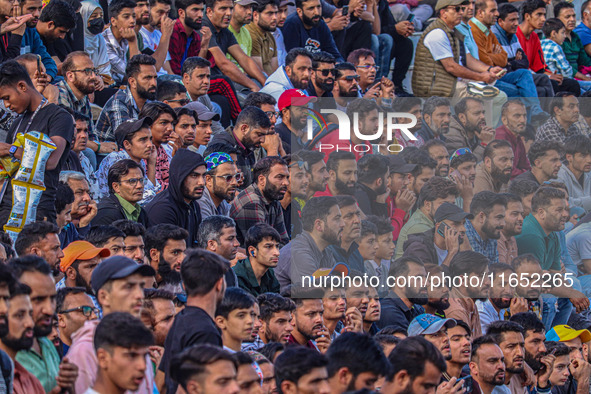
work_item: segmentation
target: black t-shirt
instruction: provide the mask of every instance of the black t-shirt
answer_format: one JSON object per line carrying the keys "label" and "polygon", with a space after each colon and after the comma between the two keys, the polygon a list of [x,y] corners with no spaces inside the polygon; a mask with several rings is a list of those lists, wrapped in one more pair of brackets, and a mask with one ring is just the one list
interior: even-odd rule
{"label": "black t-shirt", "polygon": [[[51,137],[58,136],[63,138],[66,142],[66,146],[56,168],[52,170],[45,170],[44,182],[46,189],[42,194],[37,209],[37,218],[41,220],[45,217],[50,221],[55,222],[56,217],[55,206],[56,191],[59,180],[59,174],[70,153],[71,144],[74,134],[74,125],[72,117],[68,112],[56,105],[50,103],[41,108],[33,120],[27,132],[38,131]],[[33,113],[28,111],[23,116],[21,122],[21,117],[15,119],[7,135],[5,143],[13,144],[16,134],[21,133],[25,131]],[[9,183],[0,205],[0,222],[5,225],[12,206],[12,188]]]}
{"label": "black t-shirt", "polygon": [[[212,36],[209,43],[209,48],[219,47],[223,54],[228,54],[228,48],[234,45],[239,45],[233,33],[227,28],[223,28],[218,32],[211,22],[206,16],[203,19],[202,26],[208,26],[212,33]],[[217,65],[212,69],[212,74],[216,73],[219,74],[223,74]]]}
{"label": "black t-shirt", "polygon": [[165,345],[165,350],[159,368],[166,376],[166,385],[168,393],[176,393],[177,385],[170,379],[169,368],[172,357],[180,353],[188,347],[199,344],[208,344],[221,347],[223,346],[221,332],[211,317],[201,308],[190,306],[186,306],[182,311],[177,314],[166,338]]}

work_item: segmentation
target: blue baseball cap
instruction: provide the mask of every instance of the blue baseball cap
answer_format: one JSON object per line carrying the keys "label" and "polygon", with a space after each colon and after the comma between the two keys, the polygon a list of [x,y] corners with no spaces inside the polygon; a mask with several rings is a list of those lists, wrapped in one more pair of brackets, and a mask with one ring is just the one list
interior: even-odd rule
{"label": "blue baseball cap", "polygon": [[122,279],[137,273],[147,277],[150,276],[154,276],[156,272],[150,265],[143,264],[139,264],[127,257],[117,255],[103,260],[94,270],[91,276],[91,286],[96,295],[106,282],[115,279]]}
{"label": "blue baseball cap", "polygon": [[409,337],[421,335],[434,334],[440,331],[443,327],[450,328],[455,327],[457,324],[456,320],[449,318],[443,319],[434,315],[425,313],[418,316],[413,319],[409,325],[407,332]]}

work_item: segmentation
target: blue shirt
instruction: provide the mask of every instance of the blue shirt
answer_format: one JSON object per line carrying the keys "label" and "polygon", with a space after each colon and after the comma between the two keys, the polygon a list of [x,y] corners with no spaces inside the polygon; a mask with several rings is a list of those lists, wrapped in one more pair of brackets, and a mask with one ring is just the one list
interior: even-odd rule
{"label": "blue shirt", "polygon": [[475,59],[479,59],[478,47],[474,40],[471,30],[471,26],[463,21],[455,27],[460,33],[464,35],[464,43],[469,52]]}
{"label": "blue shirt", "polygon": [[471,246],[474,251],[482,254],[488,258],[490,264],[498,263],[499,262],[498,258],[497,241],[493,239],[483,240],[467,218],[465,225],[466,231],[466,235],[469,241]]}
{"label": "blue shirt", "polygon": [[591,29],[581,22],[574,30],[574,31],[579,37],[580,38],[583,45],[584,46],[591,44]]}

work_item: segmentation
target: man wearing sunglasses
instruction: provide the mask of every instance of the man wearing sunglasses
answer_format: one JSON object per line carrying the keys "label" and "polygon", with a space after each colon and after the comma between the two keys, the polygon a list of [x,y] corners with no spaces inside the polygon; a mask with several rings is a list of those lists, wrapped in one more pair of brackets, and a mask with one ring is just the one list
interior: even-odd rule
{"label": "man wearing sunglasses", "polygon": [[57,296],[56,307],[59,332],[59,337],[62,347],[62,354],[66,354],[72,343],[72,334],[82,327],[85,322],[98,319],[99,314],[99,310],[95,305],[92,298],[83,287],[66,287],[58,290]]}
{"label": "man wearing sunglasses", "polygon": [[[321,97],[319,98],[328,97],[333,97],[332,93],[335,82],[336,71],[335,68],[335,58],[327,52],[319,52],[321,53],[314,54],[312,66],[313,66],[311,80],[307,89],[311,96]],[[328,108],[326,104],[322,102],[322,108]]]}
{"label": "man wearing sunglasses", "polygon": [[242,173],[238,172],[238,169],[234,161],[229,154],[221,152],[215,152],[208,155],[205,159],[207,170],[205,174],[205,188],[202,198],[198,200],[201,210],[201,214],[203,219],[213,215],[229,216],[230,208],[230,203],[234,198],[238,189],[238,183],[242,178]]}

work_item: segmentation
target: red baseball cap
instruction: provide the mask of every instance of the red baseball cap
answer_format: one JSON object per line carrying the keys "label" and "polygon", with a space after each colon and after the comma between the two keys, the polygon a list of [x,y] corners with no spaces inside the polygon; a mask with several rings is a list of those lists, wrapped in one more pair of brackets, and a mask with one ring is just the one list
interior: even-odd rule
{"label": "red baseball cap", "polygon": [[311,96],[306,95],[304,91],[299,89],[290,89],[283,92],[279,98],[278,102],[278,106],[279,112],[286,108],[292,105],[299,106],[306,106],[308,103],[317,101],[317,97]]}

